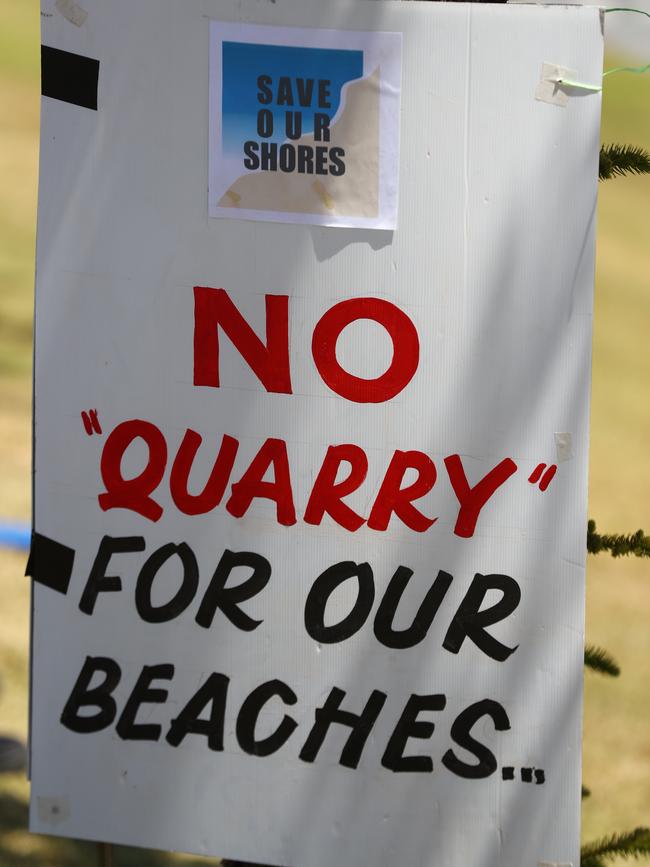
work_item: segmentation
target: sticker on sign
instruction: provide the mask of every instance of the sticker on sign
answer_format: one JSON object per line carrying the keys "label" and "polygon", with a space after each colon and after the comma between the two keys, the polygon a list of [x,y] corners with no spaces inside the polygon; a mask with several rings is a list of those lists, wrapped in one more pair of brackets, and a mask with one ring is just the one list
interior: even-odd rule
{"label": "sticker on sign", "polygon": [[396,229],[399,158],[401,59],[401,33],[361,32],[273,27],[211,21],[210,36],[210,216],[383,229]]}

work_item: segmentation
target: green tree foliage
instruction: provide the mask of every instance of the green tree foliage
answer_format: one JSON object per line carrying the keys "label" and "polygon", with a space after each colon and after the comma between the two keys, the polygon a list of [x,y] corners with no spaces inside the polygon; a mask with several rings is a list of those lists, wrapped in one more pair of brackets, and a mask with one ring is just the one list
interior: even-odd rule
{"label": "green tree foliage", "polygon": [[[641,827],[629,832],[615,834],[587,844],[582,848],[580,867],[604,867],[616,857],[634,860],[650,856],[650,829]],[[650,154],[640,147],[625,145],[611,144],[601,147],[599,166],[599,179],[604,180],[631,174],[650,174]],[[590,519],[587,531],[587,551],[593,555],[608,551],[612,557],[631,556],[650,557],[650,538],[641,529],[632,534],[599,534],[596,530],[596,522]],[[585,666],[590,670],[615,677],[620,674],[620,667],[606,650],[588,645],[585,649]],[[582,786],[582,798],[589,796],[590,791]]]}
{"label": "green tree foliage", "polygon": [[625,145],[612,144],[603,146],[600,151],[599,168],[599,179],[604,180],[630,174],[650,174],[650,154],[640,147]]}
{"label": "green tree foliage", "polygon": [[581,867],[605,867],[612,858],[617,857],[634,860],[650,855],[650,830],[645,828],[638,828],[630,832],[612,835],[584,846],[581,852]]}
{"label": "green tree foliage", "polygon": [[584,660],[585,666],[599,673],[617,677],[620,673],[620,668],[614,659],[604,649],[588,645],[585,648]]}
{"label": "green tree foliage", "polygon": [[650,537],[644,534],[643,530],[639,530],[632,534],[626,535],[622,534],[602,535],[596,532],[596,525],[594,521],[589,521],[587,536],[587,551],[592,554],[597,554],[603,551],[607,551],[614,557],[633,555],[640,557],[650,557]]}

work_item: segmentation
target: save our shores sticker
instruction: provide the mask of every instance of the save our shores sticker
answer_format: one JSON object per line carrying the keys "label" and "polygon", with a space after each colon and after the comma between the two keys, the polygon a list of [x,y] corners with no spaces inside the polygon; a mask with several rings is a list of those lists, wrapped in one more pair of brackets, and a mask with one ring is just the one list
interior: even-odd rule
{"label": "save our shores sticker", "polygon": [[396,229],[399,161],[399,109],[401,74],[401,34],[276,27],[212,21],[210,27],[210,116],[209,215],[216,217],[383,229]]}

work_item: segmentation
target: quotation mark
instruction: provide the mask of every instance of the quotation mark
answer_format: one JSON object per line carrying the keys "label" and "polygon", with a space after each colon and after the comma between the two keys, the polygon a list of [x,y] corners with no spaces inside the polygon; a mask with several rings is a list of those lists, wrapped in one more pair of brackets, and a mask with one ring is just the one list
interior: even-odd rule
{"label": "quotation mark", "polygon": [[533,471],[528,480],[531,484],[536,485],[538,484],[539,488],[542,492],[546,491],[554,477],[557,471],[557,465],[552,465],[548,467],[545,463],[540,463]]}
{"label": "quotation mark", "polygon": [[90,409],[92,410],[80,412],[85,431],[88,436],[91,436],[95,433],[102,434],[102,429],[98,417],[98,413],[96,409]]}

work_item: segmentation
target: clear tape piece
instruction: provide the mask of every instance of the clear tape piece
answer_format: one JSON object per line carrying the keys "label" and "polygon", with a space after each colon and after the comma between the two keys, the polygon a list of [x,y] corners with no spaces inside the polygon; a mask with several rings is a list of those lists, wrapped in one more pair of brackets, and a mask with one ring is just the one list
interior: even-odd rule
{"label": "clear tape piece", "polygon": [[85,22],[88,15],[87,11],[80,6],[75,0],[56,0],[55,6],[58,11],[69,21],[80,28]]}
{"label": "clear tape piece", "polygon": [[537,100],[561,107],[566,107],[569,101],[569,95],[561,84],[565,78],[571,78],[577,75],[577,71],[572,69],[566,68],[553,63],[543,62],[540,79],[535,92],[535,97]]}

